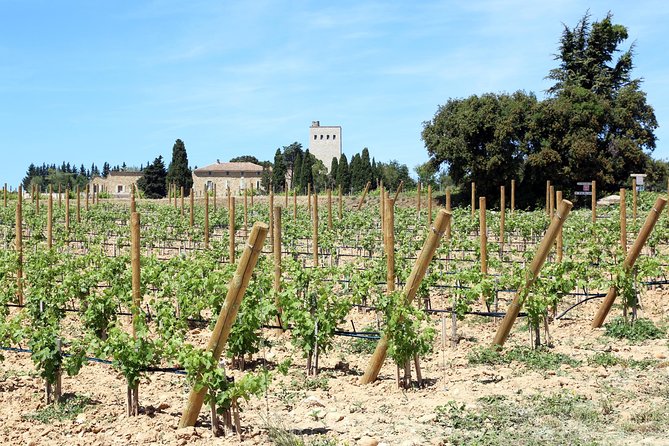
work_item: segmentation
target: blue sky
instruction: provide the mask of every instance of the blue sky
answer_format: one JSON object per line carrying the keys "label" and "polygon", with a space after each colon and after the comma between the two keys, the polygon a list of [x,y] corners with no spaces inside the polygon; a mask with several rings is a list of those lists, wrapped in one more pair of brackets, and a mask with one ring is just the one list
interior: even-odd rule
{"label": "blue sky", "polygon": [[192,167],[247,154],[271,160],[277,148],[297,141],[308,146],[308,127],[314,119],[325,125],[341,125],[344,150],[349,156],[367,146],[376,160],[396,159],[412,168],[428,159],[420,137],[422,122],[432,118],[438,106],[451,99],[489,92],[534,91],[540,99],[551,84],[543,78],[557,63],[553,59],[564,24],[573,27],[588,8],[594,21],[603,18],[610,9],[616,22],[628,27],[630,38],[622,47],[635,43],[635,76],[644,78],[643,87],[660,123],[655,158],[669,158],[669,131],[663,126],[669,118],[669,59],[665,50],[669,40],[669,1],[582,1],[578,0],[530,1],[336,1],[214,1],[204,0],[104,1],[0,0],[0,129],[2,137],[0,180],[16,187],[30,164],[71,162],[85,165],[109,163],[139,165],[162,155],[169,161],[174,140],[180,138],[185,142]]}

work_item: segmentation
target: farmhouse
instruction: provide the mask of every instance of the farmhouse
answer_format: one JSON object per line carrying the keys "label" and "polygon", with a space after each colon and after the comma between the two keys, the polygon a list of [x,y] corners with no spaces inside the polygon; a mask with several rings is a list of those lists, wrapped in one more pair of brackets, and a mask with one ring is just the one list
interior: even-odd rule
{"label": "farmhouse", "polygon": [[133,185],[136,185],[138,180],[143,176],[143,172],[137,171],[111,171],[106,178],[98,177],[94,178],[91,183],[91,192],[105,192],[118,198],[121,197],[129,196]]}
{"label": "farmhouse", "polygon": [[224,193],[229,186],[232,194],[237,195],[243,194],[244,190],[252,187],[256,190],[260,189],[263,167],[251,162],[223,162],[217,161],[216,163],[193,170],[193,186],[196,196],[204,196],[204,190],[213,190],[215,183],[218,193]]}

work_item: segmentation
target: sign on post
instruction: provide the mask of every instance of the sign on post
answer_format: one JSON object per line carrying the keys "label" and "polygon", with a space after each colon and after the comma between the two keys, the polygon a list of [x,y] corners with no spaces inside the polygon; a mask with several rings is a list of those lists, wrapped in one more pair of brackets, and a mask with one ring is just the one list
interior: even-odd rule
{"label": "sign on post", "polygon": [[582,190],[577,190],[573,193],[576,195],[581,195],[588,196],[592,195],[591,186],[592,182],[577,182],[577,187],[578,185],[581,189]]}

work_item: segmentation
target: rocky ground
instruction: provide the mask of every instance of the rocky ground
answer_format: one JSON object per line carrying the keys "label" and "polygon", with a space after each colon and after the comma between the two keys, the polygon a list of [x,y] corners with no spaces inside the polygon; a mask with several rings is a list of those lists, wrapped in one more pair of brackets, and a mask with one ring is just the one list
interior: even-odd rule
{"label": "rocky ground", "polygon": [[[590,321],[599,302],[591,302],[581,306],[550,326],[554,348],[532,354],[518,347],[530,345],[525,321],[518,320],[502,358],[483,348],[491,343],[498,321],[470,315],[457,326],[461,340],[456,347],[442,345],[442,319],[436,315],[432,321],[438,333],[433,354],[421,362],[425,388],[398,389],[395,379],[396,367],[387,360],[377,382],[363,387],[357,383],[369,360],[371,344],[348,338],[338,338],[335,348],[321,358],[322,373],[316,378],[305,378],[305,362],[290,343],[289,333],[270,333],[271,346],[262,351],[253,365],[272,369],[287,357],[294,360],[288,376],[276,374],[266,395],[243,405],[242,417],[243,435],[214,438],[209,428],[208,412],[203,410],[196,428],[176,429],[189,390],[182,375],[155,372],[140,384],[141,414],[137,417],[125,416],[125,382],[109,365],[90,363],[76,377],[64,377],[65,409],[83,408],[80,413],[60,419],[43,403],[43,387],[28,354],[5,352],[5,360],[0,363],[0,442],[15,445],[144,445],[277,444],[336,445],[513,444],[522,445],[547,444],[658,445],[669,444],[669,349],[666,337],[634,343],[605,336],[604,329],[590,330]],[[666,328],[668,291],[657,290],[646,293],[642,315]],[[374,322],[373,314],[356,312],[350,315],[358,329]],[[446,332],[450,334],[450,319],[445,321]],[[196,335],[207,340],[208,330]],[[433,302],[434,307],[445,306],[444,302]]]}

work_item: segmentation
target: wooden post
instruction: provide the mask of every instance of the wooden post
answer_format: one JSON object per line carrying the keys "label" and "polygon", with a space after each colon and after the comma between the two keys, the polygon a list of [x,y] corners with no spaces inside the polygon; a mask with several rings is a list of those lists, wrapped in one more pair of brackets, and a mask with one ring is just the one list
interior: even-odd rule
{"label": "wooden post", "polygon": [[204,226],[204,242],[205,248],[209,248],[209,195],[205,185],[205,192],[204,196],[205,200],[205,205]]}
{"label": "wooden post", "polygon": [[507,339],[531,286],[533,285],[550,250],[554,244],[558,234],[569,214],[573,205],[569,200],[563,200],[559,205],[558,209],[546,232],[530,266],[524,286],[517,291],[512,302],[508,308],[506,314],[501,323],[494,338],[493,345],[499,346],[503,346]]}
{"label": "wooden post", "polygon": [[281,313],[281,309],[279,299],[279,294],[281,290],[281,260],[282,254],[281,250],[282,248],[281,224],[282,210],[281,206],[276,205],[274,209],[274,222],[273,244],[274,272],[274,276],[273,287],[275,295],[275,302],[279,316]]}
{"label": "wooden post", "polygon": [[36,206],[36,215],[39,215],[40,211],[40,190],[38,186],[36,185],[34,185],[34,198]]}
{"label": "wooden post", "polygon": [[297,220],[297,190],[295,187],[293,190],[293,212],[294,222],[298,221]]}
{"label": "wooden post", "polygon": [[66,188],[65,193],[65,229],[67,233],[69,233],[70,227],[70,214],[69,193],[69,188]]}
{"label": "wooden post", "polygon": [[90,188],[90,184],[87,184],[86,187],[85,207],[85,211],[88,212],[89,210],[89,202]]}
{"label": "wooden post", "polygon": [[596,192],[596,181],[592,181],[591,190],[592,194],[591,197],[591,201],[592,223],[596,223],[596,207],[597,203]]}
{"label": "wooden post", "polygon": [[180,203],[181,217],[183,218],[185,215],[185,207],[184,203],[185,195],[185,190],[184,186],[181,186],[180,189]]}
{"label": "wooden post", "polygon": [[284,188],[285,188],[284,193],[285,191],[285,202],[284,206],[287,210],[288,207],[289,193],[288,183],[289,182],[285,181]]}
{"label": "wooden post", "polygon": [[189,194],[189,203],[190,201],[189,210],[189,226],[192,228],[194,225],[194,188],[191,187]]}
{"label": "wooden post", "polygon": [[342,187],[343,186],[339,185],[338,190],[338,218],[341,222],[343,215],[343,204]]}
{"label": "wooden post", "polygon": [[[258,222],[253,225],[249,241],[245,248],[236,270],[235,276],[231,279],[225,301],[222,307],[207,348],[213,355],[215,359],[219,359],[227,340],[242,300],[263,245],[269,228],[266,224]],[[195,425],[206,394],[208,389],[204,387],[197,391],[191,391],[188,403],[179,422],[179,428]]]}
{"label": "wooden post", "polygon": [[359,202],[357,210],[361,210],[363,204],[366,196],[368,192],[371,182],[369,181],[367,182],[362,195]]}
{"label": "wooden post", "polygon": [[545,207],[546,215],[550,216],[550,207],[549,209],[550,201],[550,188],[551,184],[550,180],[547,180],[546,184],[545,203]]}
{"label": "wooden post", "polygon": [[313,267],[319,267],[318,256],[318,226],[319,222],[318,209],[318,194],[315,192],[313,196],[314,200],[313,207],[313,215],[312,219],[313,229],[312,235],[313,261]]}
{"label": "wooden post", "polygon": [[421,184],[420,180],[417,184],[417,197],[416,195],[417,201],[416,206],[418,215],[420,218],[421,206]]}
{"label": "wooden post", "polygon": [[244,234],[246,235],[248,232],[248,195],[246,187],[244,190]]}
{"label": "wooden post", "polygon": [[[486,197],[479,197],[479,216],[480,230],[479,228],[480,236],[480,258],[481,264],[480,266],[482,275],[484,276],[488,274],[487,261],[487,233],[486,210]],[[485,300],[485,296],[481,295],[481,301],[484,307],[487,307],[488,304]]]}
{"label": "wooden post", "polygon": [[[447,225],[447,221],[451,218],[451,214],[444,210],[440,210],[436,218],[434,226],[427,236],[423,247],[403,290],[404,300],[407,304],[413,300],[420,284],[439,244],[441,238]],[[360,382],[362,384],[367,384],[375,381],[386,357],[388,346],[388,339],[385,335],[379,340],[374,353]]]}
{"label": "wooden post", "polygon": [[254,205],[254,187],[252,181],[250,184],[250,206],[253,207]]}
{"label": "wooden post", "polygon": [[62,197],[62,191],[61,184],[59,184],[58,187],[58,202],[59,208],[62,207],[62,200],[61,195]]}
{"label": "wooden post", "polygon": [[270,241],[273,237],[273,218],[274,198],[272,186],[270,186],[269,205],[269,210],[268,208],[269,216],[269,229]]}
{"label": "wooden post", "polygon": [[311,183],[308,183],[307,186],[307,212],[310,213],[311,211]]}
{"label": "wooden post", "polygon": [[633,218],[636,223],[637,217],[637,194],[638,196],[637,190],[637,186],[636,177],[633,177],[632,181],[632,185],[633,211]]}
{"label": "wooden post", "polygon": [[231,195],[229,203],[229,253],[230,263],[235,263],[235,230],[236,232],[235,223],[235,197]]}
{"label": "wooden post", "polygon": [[428,185],[428,191],[427,196],[428,204],[427,202],[428,214],[428,226],[431,226],[432,222],[432,189],[431,185]]}
{"label": "wooden post", "polygon": [[140,252],[140,214],[134,211],[131,215],[131,257],[132,279],[132,299],[133,305],[132,312],[133,316],[132,331],[133,338],[136,338],[136,326],[139,316],[139,311],[141,307],[141,297]]}
{"label": "wooden post", "polygon": [[[446,190],[446,204],[445,208],[446,212],[450,214],[451,212],[451,190],[449,185]],[[448,219],[445,236],[447,242],[450,241],[451,237],[451,219]]]}
{"label": "wooden post", "polygon": [[[561,262],[563,258],[563,227],[560,227],[557,237],[556,249],[557,251],[557,262]],[[556,191],[556,205],[559,209],[560,204],[563,200],[562,195],[562,191]]]}
{"label": "wooden post", "polygon": [[511,182],[511,201],[510,206],[511,206],[510,210],[511,214],[513,214],[515,209],[515,192],[516,186],[515,179],[512,179]]}
{"label": "wooden post", "polygon": [[[213,184],[213,212],[215,213],[217,210],[217,184],[215,181]],[[229,196],[230,198],[229,186],[227,190],[228,192],[228,206],[229,204]]]}
{"label": "wooden post", "polygon": [[17,204],[16,208],[15,247],[17,254],[17,291],[18,303],[21,307],[23,304],[23,254],[22,231],[22,197],[23,193],[21,184],[18,187]]}
{"label": "wooden post", "polygon": [[386,201],[384,218],[385,238],[385,248],[387,259],[387,294],[392,293],[395,289],[395,252],[394,247],[395,243],[394,238],[394,200],[387,198]]}
{"label": "wooden post", "polygon": [[476,202],[475,203],[476,195],[476,191],[475,182],[471,182],[471,214],[472,218],[475,216]]}
{"label": "wooden post", "polygon": [[396,203],[400,192],[402,191],[403,187],[403,180],[401,180],[399,184],[393,199],[394,200],[392,201]]}
{"label": "wooden post", "polygon": [[131,186],[130,199],[130,212],[131,214],[135,212],[136,212],[136,203],[135,190],[134,186]]}
{"label": "wooden post", "polygon": [[81,206],[80,193],[80,187],[81,186],[77,185],[76,190],[77,197],[76,204],[76,217],[77,223],[81,223],[81,214],[80,210]]}
{"label": "wooden post", "polygon": [[499,248],[500,258],[502,258],[504,249],[505,235],[505,220],[506,206],[505,187],[503,184],[500,188],[500,223],[499,244]]}
{"label": "wooden post", "polygon": [[8,198],[7,189],[7,183],[4,183],[3,196],[4,203],[4,207],[7,207]]}
{"label": "wooden post", "polygon": [[625,188],[621,188],[620,191],[620,241],[623,254],[625,257],[627,254],[627,242],[626,219],[626,192]]}
{"label": "wooden post", "polygon": [[47,205],[47,249],[52,249],[53,233],[53,202],[52,189],[52,185],[49,185],[49,195]]}
{"label": "wooden post", "polygon": [[332,195],[331,190],[329,187],[327,190],[328,210],[328,230],[332,230],[333,228],[332,207]]}
{"label": "wooden post", "polygon": [[555,209],[555,191],[554,186],[551,185],[549,189],[549,216],[552,221]]}
{"label": "wooden post", "polygon": [[[626,271],[630,271],[633,267],[635,262],[652,231],[662,211],[667,203],[667,199],[663,197],[658,197],[653,207],[650,211],[633,245],[628,252],[624,261],[623,267]],[[611,286],[604,300],[598,310],[592,322],[592,327],[597,328],[602,326],[617,296],[617,290],[615,286]]]}

